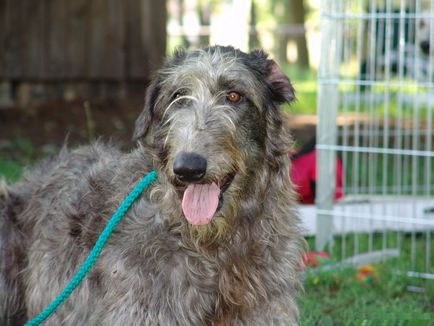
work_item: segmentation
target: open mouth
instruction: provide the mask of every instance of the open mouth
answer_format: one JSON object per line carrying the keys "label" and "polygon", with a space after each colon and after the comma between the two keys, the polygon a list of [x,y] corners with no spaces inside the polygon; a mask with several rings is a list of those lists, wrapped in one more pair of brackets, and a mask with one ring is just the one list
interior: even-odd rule
{"label": "open mouth", "polygon": [[226,176],[217,182],[213,181],[206,183],[188,183],[181,187],[178,187],[180,196],[182,197],[182,210],[188,222],[194,225],[204,225],[209,223],[217,212],[222,208],[224,199],[223,195],[230,186],[235,176],[235,172]]}

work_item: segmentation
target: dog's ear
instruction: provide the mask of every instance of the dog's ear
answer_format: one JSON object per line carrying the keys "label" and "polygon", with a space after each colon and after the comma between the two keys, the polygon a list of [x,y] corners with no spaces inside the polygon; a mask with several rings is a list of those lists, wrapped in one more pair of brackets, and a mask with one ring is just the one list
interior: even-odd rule
{"label": "dog's ear", "polygon": [[151,127],[154,116],[154,107],[160,91],[160,87],[157,79],[153,79],[155,80],[148,86],[146,93],[145,101],[145,105],[143,110],[135,122],[135,127],[133,136],[133,140],[136,141],[140,138],[145,137],[149,131]]}
{"label": "dog's ear", "polygon": [[287,102],[292,102],[295,98],[295,94],[294,89],[289,80],[275,61],[271,59],[267,59],[267,80],[271,88],[274,101],[280,104]]}
{"label": "dog's ear", "polygon": [[274,60],[268,59],[268,55],[263,50],[255,50],[250,53],[251,62],[254,62],[254,68],[264,76],[270,94],[269,103],[266,103],[267,107],[265,111],[265,118],[267,123],[266,148],[266,155],[268,164],[273,171],[279,171],[283,169],[285,160],[290,148],[290,138],[286,130],[283,116],[277,104],[293,101],[295,99],[294,90],[289,80]]}
{"label": "dog's ear", "polygon": [[[163,77],[161,77],[160,72],[157,72],[156,76],[148,87],[146,93],[145,101],[145,105],[143,110],[137,119],[135,123],[135,127],[133,137],[134,141],[147,136],[152,128],[152,125],[155,119],[155,106],[159,95],[161,90],[161,81]],[[176,49],[172,57],[165,62],[164,67],[169,68],[180,64],[186,57],[187,53],[184,49],[180,48],[181,49]]]}
{"label": "dog's ear", "polygon": [[290,81],[275,61],[271,59],[268,59],[268,54],[262,50],[253,50],[249,55],[249,61],[253,65],[255,69],[260,70],[261,74],[264,75],[270,89],[272,98],[273,101],[279,104],[282,104],[288,102],[292,102],[295,98],[295,93]]}

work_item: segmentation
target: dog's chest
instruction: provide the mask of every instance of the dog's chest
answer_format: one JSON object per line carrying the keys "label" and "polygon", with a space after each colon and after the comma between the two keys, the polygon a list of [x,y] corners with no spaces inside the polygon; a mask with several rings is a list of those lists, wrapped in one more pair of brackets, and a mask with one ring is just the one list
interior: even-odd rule
{"label": "dog's chest", "polygon": [[[144,318],[156,318],[164,316],[167,325],[181,318],[185,319],[185,324],[197,325],[218,323],[220,319],[225,319],[240,312],[240,305],[247,306],[243,299],[254,293],[248,294],[247,275],[236,275],[237,267],[232,264],[225,266],[222,261],[212,260],[195,252],[179,248],[175,251],[173,246],[164,246],[160,243],[148,251],[141,264],[137,261],[134,267],[122,267],[116,274],[112,274],[110,285],[122,290],[120,296],[135,298],[140,297],[140,306],[133,302],[127,305],[140,311]],[[127,284],[134,279],[134,283]],[[130,276],[133,272],[136,276]]]}

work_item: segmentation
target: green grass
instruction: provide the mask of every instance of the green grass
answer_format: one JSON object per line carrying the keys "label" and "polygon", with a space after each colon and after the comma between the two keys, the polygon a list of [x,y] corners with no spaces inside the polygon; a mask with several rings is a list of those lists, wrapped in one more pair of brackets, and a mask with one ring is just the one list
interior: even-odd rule
{"label": "green grass", "polygon": [[317,100],[317,89],[316,72],[312,70],[305,69],[292,65],[286,65],[282,67],[282,68],[287,76],[289,76],[292,84],[296,91],[296,101],[290,105],[284,105],[283,108],[286,111],[291,114],[316,114]]}
{"label": "green grass", "polygon": [[11,182],[18,180],[21,175],[22,171],[22,166],[16,162],[0,156],[0,178],[4,178],[6,181]]}
{"label": "green grass", "polygon": [[31,141],[19,136],[15,137],[0,143],[0,178],[4,178],[6,181],[11,182],[18,180],[22,173],[23,167],[31,164],[37,157],[34,146]]}
{"label": "green grass", "polygon": [[[337,262],[352,256],[366,253],[370,251],[380,251],[384,249],[398,249],[400,252],[400,257],[388,260],[395,264],[395,268],[403,271],[414,270],[434,274],[434,241],[432,232],[422,232],[407,233],[391,231],[386,232],[360,233],[348,233],[343,236],[334,236],[332,244],[328,245],[325,250],[329,253],[333,260]],[[315,237],[307,237],[309,248],[314,248]],[[431,253],[430,258],[429,270],[426,270],[426,254],[427,250]]]}
{"label": "green grass", "polygon": [[[369,102],[369,97],[365,100],[363,92],[360,97],[360,105],[357,107],[354,103],[346,104],[343,96],[344,92],[341,92],[340,102],[338,110],[338,115],[349,114],[357,114],[361,117],[371,117],[382,121],[386,115],[390,121],[398,119],[410,121],[414,119],[420,123],[427,120],[429,108],[423,105],[419,105],[416,112],[412,104],[404,104],[399,108],[395,92],[394,94],[393,92],[387,107],[382,103],[374,103],[372,106]],[[294,86],[296,90],[296,101],[289,106],[284,104],[283,109],[289,113],[296,114],[317,114],[317,86],[315,81],[306,81],[304,82],[294,82]]]}
{"label": "green grass", "polygon": [[[373,233],[372,238],[372,250],[381,250],[383,244],[388,248],[401,248],[400,256],[374,265],[375,273],[373,282],[362,282],[355,279],[356,273],[354,268],[349,268],[338,267],[332,264],[330,270],[319,270],[308,267],[305,280],[305,293],[301,298],[299,302],[301,310],[301,325],[433,325],[434,317],[434,281],[417,278],[408,278],[404,273],[409,270],[413,270],[434,273],[433,257],[431,257],[430,271],[425,270],[426,235],[421,234],[409,235],[398,234],[394,232],[386,232],[384,239],[382,233]],[[355,240],[358,241],[358,253],[368,252],[369,234],[349,234],[344,237],[335,237],[333,246],[328,248],[333,261],[338,262],[342,258],[349,257],[355,253]],[[416,252],[413,266],[411,266],[411,255],[412,241]],[[409,292],[408,285],[420,289],[423,293]],[[308,243],[312,248],[315,241],[314,237],[308,237]],[[431,239],[430,251],[434,253],[434,244]],[[345,238],[345,247],[341,246]],[[397,245],[399,237],[401,245]]]}
{"label": "green grass", "polygon": [[[396,266],[396,262],[387,262],[375,265],[376,277],[372,283],[355,280],[356,271],[352,269],[342,269],[315,273],[308,271],[305,281],[305,293],[299,301],[301,312],[301,325],[433,325],[434,315],[432,304],[434,299],[434,282],[425,280],[413,279],[397,275],[393,272]],[[408,285],[415,286],[425,292],[417,293],[408,291]]]}
{"label": "green grass", "polygon": [[[344,190],[349,193],[367,194],[371,195],[376,194],[383,194],[385,188],[386,195],[407,195],[428,196],[433,193],[434,177],[434,164],[428,158],[415,156],[411,157],[403,155],[390,155],[359,153],[346,152],[339,154],[342,160],[343,166],[348,168],[344,169],[345,184],[354,188]],[[380,140],[377,146],[383,146]],[[366,146],[364,143],[360,145]]]}
{"label": "green grass", "polygon": [[[414,103],[402,104],[400,108],[397,98],[398,94],[406,94],[410,98],[417,93],[421,91],[420,87],[412,86],[401,87],[393,86],[387,88],[383,86],[374,86],[368,89],[362,90],[359,87],[359,107],[353,101],[345,102],[345,94],[356,94],[358,87],[351,85],[339,85],[339,91],[340,95],[339,100],[340,106],[338,110],[338,114],[349,113],[357,113],[368,117],[370,113],[381,120],[386,116],[390,119],[415,119],[421,121],[425,121],[428,117],[429,107],[419,104],[415,108]],[[282,68],[285,73],[290,79],[296,91],[296,101],[290,105],[283,106],[284,110],[292,114],[316,114],[317,104],[317,78],[316,71],[305,69],[292,65],[283,65]],[[387,90],[390,96],[387,107],[382,100],[372,104],[369,102],[374,98],[380,97],[383,98]],[[426,88],[421,90],[427,92]]]}

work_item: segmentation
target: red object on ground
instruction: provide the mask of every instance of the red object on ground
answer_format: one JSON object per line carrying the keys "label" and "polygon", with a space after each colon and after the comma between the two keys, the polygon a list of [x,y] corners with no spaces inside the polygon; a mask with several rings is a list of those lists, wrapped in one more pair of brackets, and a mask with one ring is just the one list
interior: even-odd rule
{"label": "red object on ground", "polygon": [[331,263],[331,258],[328,253],[324,252],[318,252],[308,251],[303,257],[303,261],[305,266],[308,266],[315,267],[319,265],[324,264]]}
{"label": "red object on ground", "polygon": [[[304,204],[313,204],[315,199],[316,178],[317,180],[316,171],[316,149],[313,150],[293,158],[290,174],[290,178],[295,185],[295,189],[299,196],[299,201]],[[343,171],[342,164],[338,156],[336,159],[336,169],[335,192],[334,196],[335,200],[339,199],[343,197],[342,188],[342,175]]]}

